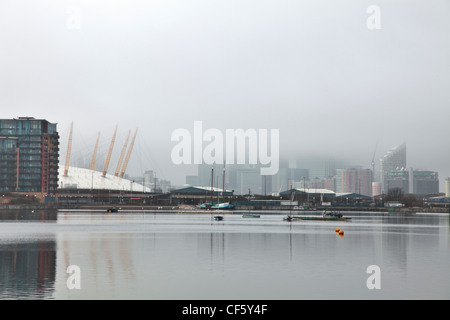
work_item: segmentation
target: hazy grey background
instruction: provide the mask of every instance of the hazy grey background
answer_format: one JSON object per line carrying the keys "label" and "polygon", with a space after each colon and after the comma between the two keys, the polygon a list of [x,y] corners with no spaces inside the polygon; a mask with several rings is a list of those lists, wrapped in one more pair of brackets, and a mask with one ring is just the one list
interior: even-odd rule
{"label": "hazy grey background", "polygon": [[[74,1],[0,0],[0,96],[1,118],[32,116],[56,122],[61,136],[61,163],[64,162],[70,123],[74,121],[73,159],[92,154],[97,132],[101,132],[101,155],[106,153],[115,125],[120,125],[115,150],[117,158],[128,131],[140,128],[128,172],[139,176],[146,170],[155,170],[158,176],[179,184],[184,183],[184,175],[194,172],[190,166],[175,167],[170,161],[171,132],[179,127],[192,131],[194,120],[202,120],[204,128],[273,128],[280,129],[281,151],[285,156],[317,152],[333,156],[350,158],[352,163],[369,167],[377,143],[376,164],[383,153],[403,141],[407,142],[408,167],[439,171],[441,183],[450,175],[450,19],[450,1],[380,1],[194,0],[154,0],[142,1],[96,0]],[[378,5],[381,10],[381,30],[369,30],[366,26],[368,5]],[[80,29],[69,28],[74,8],[80,12]],[[112,159],[109,171],[114,171],[116,165]]]}

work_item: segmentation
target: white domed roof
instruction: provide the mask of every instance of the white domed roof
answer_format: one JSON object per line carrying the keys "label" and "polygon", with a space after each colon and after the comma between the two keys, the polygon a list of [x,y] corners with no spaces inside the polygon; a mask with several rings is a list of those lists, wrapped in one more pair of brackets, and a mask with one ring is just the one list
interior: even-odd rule
{"label": "white domed roof", "polygon": [[97,189],[130,191],[143,192],[151,192],[150,188],[145,187],[141,184],[133,182],[133,181],[115,176],[107,173],[105,177],[103,177],[102,172],[76,167],[69,167],[68,175],[64,177],[64,166],[59,166],[59,183],[58,188],[90,189]]}

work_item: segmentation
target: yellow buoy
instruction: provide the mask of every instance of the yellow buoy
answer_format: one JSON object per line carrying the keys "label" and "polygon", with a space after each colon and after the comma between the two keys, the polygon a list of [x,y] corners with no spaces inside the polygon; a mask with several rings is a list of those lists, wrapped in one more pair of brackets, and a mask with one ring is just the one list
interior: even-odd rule
{"label": "yellow buoy", "polygon": [[340,230],[339,233],[339,235],[344,235],[344,231],[342,230]]}
{"label": "yellow buoy", "polygon": [[341,229],[337,228],[336,227],[335,232],[339,232],[340,230]]}

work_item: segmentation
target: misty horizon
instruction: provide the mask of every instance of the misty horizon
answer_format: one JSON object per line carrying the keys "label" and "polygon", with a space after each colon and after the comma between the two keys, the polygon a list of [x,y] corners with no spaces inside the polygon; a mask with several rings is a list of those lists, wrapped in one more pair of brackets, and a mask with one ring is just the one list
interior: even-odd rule
{"label": "misty horizon", "polygon": [[[74,122],[72,164],[85,157],[89,163],[99,131],[100,139],[98,161],[105,157],[116,125],[118,130],[109,172],[113,172],[128,131],[139,130],[127,170],[129,176],[140,176],[149,169],[176,185],[184,184],[186,175],[196,174],[195,165],[175,165],[170,158],[175,143],[170,138],[177,129],[193,130],[195,121],[202,121],[204,129],[215,128],[223,132],[228,129],[254,129],[279,130],[280,160],[317,154],[369,168],[373,158],[378,169],[380,158],[393,147],[405,141],[407,148],[407,166],[419,170],[438,171],[441,193],[446,179],[450,174],[450,150],[448,146],[450,110],[450,40],[446,31],[450,30],[450,5],[448,1],[379,2],[350,0],[344,4],[329,0],[319,1],[209,1],[203,0],[181,1],[105,1],[0,1],[0,102],[3,119],[31,116],[57,123],[60,136],[60,164],[64,163],[70,126]],[[378,16],[368,9],[372,6],[379,9]]]}
{"label": "misty horizon", "polygon": [[[346,157],[324,152],[296,153],[280,154],[279,163],[280,168],[288,168],[309,169],[309,165],[315,161],[330,161],[335,169],[348,169],[352,168],[363,169],[372,169],[372,160],[374,161],[375,175],[372,180],[379,181],[379,177],[380,161],[385,154],[403,143],[398,143],[383,151],[379,150],[379,146],[375,145],[371,155],[367,155],[370,159],[364,162],[357,162],[361,157],[354,159],[349,156]],[[126,171],[127,175],[131,178],[141,178],[146,171],[153,171],[158,173],[158,179],[169,180],[173,186],[182,186],[187,184],[186,180],[186,176],[198,174],[198,166],[206,166],[213,167],[217,169],[238,167],[259,168],[264,165],[258,164],[248,164],[248,154],[246,154],[246,162],[242,164],[221,162],[212,164],[188,164],[172,165],[178,168],[176,175],[169,175],[163,170],[158,170],[158,164],[152,165],[146,167],[143,163],[150,153],[147,149],[149,146],[139,140],[144,138],[138,136],[131,157],[131,162],[135,167]],[[72,145],[72,155],[70,159],[71,165],[85,168],[89,168],[92,158],[94,144],[90,145],[86,145],[86,141],[84,141],[85,148],[79,149],[76,145]],[[94,170],[103,171],[108,149],[110,145],[111,141],[104,137],[100,143]],[[112,174],[116,167],[125,136],[116,135],[114,147],[108,172]],[[413,168],[414,170],[433,171],[438,171],[428,167],[414,166],[408,159],[408,147],[406,143],[407,155],[407,166],[400,169]],[[439,175],[439,184],[441,192],[444,190],[445,178]],[[62,151],[60,155],[60,164],[63,165],[66,155],[66,151]],[[61,139],[61,149],[65,150],[68,142]],[[77,141],[76,136],[73,141]],[[151,158],[148,163],[152,163]],[[136,166],[140,167],[136,171]],[[315,179],[310,176],[309,179]],[[174,141],[172,145],[176,144]]]}

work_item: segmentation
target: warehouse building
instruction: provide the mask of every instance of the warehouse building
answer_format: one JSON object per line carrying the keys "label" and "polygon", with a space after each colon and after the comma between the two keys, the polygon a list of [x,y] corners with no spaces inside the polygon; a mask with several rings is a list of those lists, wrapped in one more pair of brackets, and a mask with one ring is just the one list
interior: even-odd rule
{"label": "warehouse building", "polygon": [[173,190],[170,192],[172,195],[185,196],[193,196],[208,197],[212,196],[214,197],[223,196],[228,197],[233,196],[234,191],[232,190],[226,190],[223,193],[223,189],[207,187],[189,186],[187,186],[182,188]]}

